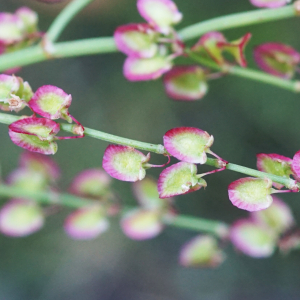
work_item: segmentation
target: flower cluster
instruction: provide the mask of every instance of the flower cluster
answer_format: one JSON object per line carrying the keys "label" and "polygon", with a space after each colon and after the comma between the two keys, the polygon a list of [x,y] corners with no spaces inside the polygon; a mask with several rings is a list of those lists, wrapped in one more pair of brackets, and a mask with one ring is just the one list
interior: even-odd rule
{"label": "flower cluster", "polygon": [[[38,15],[28,7],[20,7],[14,14],[10,13],[2,12],[0,14],[0,54],[17,50],[28,46],[34,42],[41,37],[41,33],[39,32],[37,27],[38,19]],[[14,73],[20,69],[15,67],[15,69],[7,70],[7,73]]]}
{"label": "flower cluster", "polygon": [[[33,116],[25,116],[9,125],[9,135],[13,143],[27,150],[48,155],[57,153],[57,145],[55,141],[61,139],[84,137],[84,128],[68,111],[72,101],[72,96],[66,93],[61,89],[55,86],[47,85],[41,87],[33,94],[32,90],[29,84],[18,77],[0,74],[0,109],[5,110],[12,110],[19,111],[27,105],[33,112]],[[73,133],[78,135],[71,137],[55,137],[60,129],[60,124],[52,121],[60,118],[65,119],[70,123],[73,121],[77,124],[73,126]],[[44,118],[38,118],[35,114],[38,114]]]}
{"label": "flower cluster", "polygon": [[181,21],[182,15],[178,10],[174,2],[170,0],[138,0],[137,7],[140,14],[148,23],[132,24],[124,25],[117,28],[114,34],[115,42],[119,50],[128,56],[124,65],[124,75],[128,80],[135,81],[157,79],[164,73],[168,71],[172,68],[172,60],[177,56],[183,54],[183,46],[172,26]]}
{"label": "flower cluster", "polygon": [[[56,163],[47,157],[39,154],[28,152],[24,152],[20,158],[19,167],[9,175],[6,181],[8,185],[13,186],[16,190],[21,189],[25,191],[34,192],[46,191],[55,195],[55,184],[60,175],[60,171]],[[41,229],[44,223],[46,212],[41,205],[32,199],[24,198],[18,197],[20,198],[13,198],[3,205],[0,211],[0,232],[9,236],[19,237],[26,236]]]}
{"label": "flower cluster", "polygon": [[[202,176],[219,171],[224,170],[227,162],[222,159],[210,150],[214,140],[213,136],[202,130],[191,127],[182,127],[169,130],[164,136],[164,146],[166,150],[166,155],[171,155],[180,160],[181,162],[175,164],[165,169],[160,175],[158,181],[158,192],[161,199],[170,197],[195,191],[207,185]],[[146,173],[146,169],[153,167],[163,167],[167,164],[157,166],[147,163],[150,159],[150,153],[146,156],[141,152],[131,147],[115,145],[109,145],[105,151],[103,161],[103,167],[106,172],[113,177],[120,180],[135,182],[144,179]],[[205,164],[207,160],[207,153],[217,157],[220,169],[210,172],[202,174],[197,174],[197,164]]]}
{"label": "flower cluster", "polygon": [[255,5],[254,6],[266,8],[277,8],[285,5],[291,1],[289,0],[250,0],[251,4]]}
{"label": "flower cluster", "polygon": [[[201,59],[210,63],[214,63],[220,69],[224,70],[234,63],[246,67],[246,60],[244,56],[244,49],[251,36],[250,32],[238,40],[229,43],[221,32],[210,32],[202,36],[195,45],[189,48],[180,40],[178,35],[172,26],[180,21],[182,17],[175,4],[170,0],[138,0],[137,5],[138,10],[141,15],[148,23],[131,24],[120,26],[115,30],[114,37],[117,48],[122,52],[128,56],[124,65],[124,76],[131,81],[151,80],[156,79],[165,74],[163,79],[166,92],[169,97],[175,100],[191,101],[200,99],[206,94],[208,89],[207,80],[212,79],[216,76],[210,73],[211,71],[198,65],[185,65],[173,66],[173,59],[179,56],[189,56],[194,60]],[[233,57],[234,62],[230,62],[225,59],[224,54],[228,54]]]}
{"label": "flower cluster", "polygon": [[[273,204],[267,209],[260,211],[251,212],[249,218],[236,221],[232,226],[230,232],[230,239],[237,250],[245,254],[253,257],[260,258],[271,256],[274,252],[277,245],[280,246],[285,238],[284,235],[294,226],[295,222],[290,208],[281,200],[277,197],[273,196]],[[290,250],[293,246],[289,246]],[[287,247],[284,250],[287,251]]]}
{"label": "flower cluster", "polygon": [[[290,178],[291,174],[296,180],[291,180],[290,185],[288,190],[280,190],[285,186],[281,184],[274,182],[267,178],[256,178],[248,177],[239,179],[230,184],[228,190],[229,198],[234,205],[241,209],[252,211],[256,211],[268,208],[272,204],[273,198],[270,194],[296,191],[300,190],[296,182],[299,181],[300,169],[300,150],[295,155],[293,159],[277,154],[267,154],[261,153],[257,155],[257,167],[260,171],[287,178]],[[272,188],[273,185],[276,189]]]}

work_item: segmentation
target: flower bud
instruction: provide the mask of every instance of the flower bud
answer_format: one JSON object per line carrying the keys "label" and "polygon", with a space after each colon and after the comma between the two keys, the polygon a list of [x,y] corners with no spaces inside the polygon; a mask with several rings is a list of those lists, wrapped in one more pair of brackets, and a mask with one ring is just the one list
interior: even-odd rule
{"label": "flower bud", "polygon": [[138,10],[141,16],[147,21],[157,30],[162,33],[168,35],[171,31],[172,24],[176,24],[180,22],[182,18],[182,14],[179,12],[177,7],[173,1],[169,0],[137,0],[137,6]]}
{"label": "flower bud", "polygon": [[238,207],[238,208],[250,211],[255,211],[265,209],[269,207],[272,203],[273,199],[271,195],[271,191],[272,181],[266,177],[265,179],[259,178],[245,177],[247,178],[242,178],[235,181],[230,184],[228,188],[228,192],[229,198],[233,205]]}
{"label": "flower bud", "polygon": [[200,129],[191,127],[181,127],[177,128],[170,129],[163,137],[165,147],[168,152],[175,157],[180,160],[187,162],[194,163],[205,164],[207,157],[206,152],[209,152],[210,148],[214,142],[213,136],[211,136],[206,132]]}
{"label": "flower bud", "polygon": [[206,187],[206,183],[205,180],[196,176],[197,170],[197,165],[185,162],[180,162],[173,165],[163,170],[159,177],[158,182],[158,187],[159,197],[163,199],[182,194],[184,194],[199,190],[202,187]]}
{"label": "flower bud", "polygon": [[23,82],[22,78],[14,76],[4,75],[6,74],[0,74],[0,109],[7,111],[14,110],[18,112],[25,107],[25,102],[29,101],[33,95],[32,90],[28,82]]}
{"label": "flower bud", "polygon": [[127,146],[113,145],[109,145],[106,149],[104,153],[103,162],[103,168],[108,174],[114,178],[124,181],[128,181],[133,182],[141,180],[145,177],[146,173],[145,169],[143,164],[148,162],[150,158],[150,153],[146,156],[141,152],[131,147]]}
{"label": "flower bud", "polygon": [[[293,160],[289,158],[281,155],[275,154],[271,154],[259,153],[261,154],[257,154],[257,166],[258,170],[264,172],[287,178],[289,178],[292,173],[291,167],[292,161]],[[284,187],[284,185],[277,183],[272,183],[275,188],[280,189]]]}
{"label": "flower bud", "polygon": [[14,237],[22,237],[27,236],[41,229],[44,223],[44,217],[41,208],[35,203],[29,201],[18,199],[14,199],[2,206],[0,213],[0,230],[3,234]]}
{"label": "flower bud", "polygon": [[70,192],[76,195],[85,197],[89,197],[98,198],[107,194],[109,186],[111,182],[111,178],[101,169],[88,169],[78,174],[73,180],[70,188]]}
{"label": "flower bud", "polygon": [[19,120],[9,125],[9,135],[13,143],[14,143],[18,146],[30,151],[35,152],[41,153],[46,155],[55,154],[57,150],[57,144],[53,141],[54,137],[60,130],[60,125],[57,123],[48,119],[33,117],[27,117]]}
{"label": "flower bud", "polygon": [[203,69],[199,66],[174,66],[170,71],[165,74],[164,79],[164,84],[167,95],[171,98],[176,100],[180,100],[191,101],[200,99],[207,93],[208,87],[205,77],[205,73]]}
{"label": "flower bud", "polygon": [[291,209],[281,200],[277,196],[272,196],[273,202],[271,206],[265,210],[257,211],[251,213],[251,218],[258,224],[260,224],[279,234],[281,234],[288,230],[294,224],[294,220]]}
{"label": "flower bud", "polygon": [[187,267],[217,267],[224,261],[225,257],[224,253],[220,249],[217,241],[214,237],[206,235],[207,236],[201,236],[201,235],[194,238],[183,246],[180,251],[179,262],[182,266]]}
{"label": "flower bud", "polygon": [[78,209],[70,214],[67,218],[64,223],[64,227],[65,231],[71,238],[75,239],[79,239],[86,240],[95,238],[104,232],[109,228],[109,224],[104,211],[102,207],[87,207]]}
{"label": "flower bud", "polygon": [[280,7],[285,5],[291,1],[289,0],[250,0],[251,4],[253,4],[253,5],[258,7],[275,8]]}
{"label": "flower bud", "polygon": [[160,234],[164,227],[161,218],[161,214],[159,211],[151,210],[139,209],[135,209],[128,212],[122,217],[121,222],[121,227],[125,235],[134,240],[144,240],[153,238]]}
{"label": "flower bud", "polygon": [[72,96],[66,93],[61,89],[57,87],[49,85],[46,85],[39,88],[35,93],[32,98],[28,103],[32,110],[37,113],[44,117],[51,119],[57,119],[61,118],[66,120],[71,123],[72,121],[71,117],[69,116],[68,109],[71,104],[72,100]]}
{"label": "flower bud", "polygon": [[117,28],[114,34],[114,38],[117,48],[122,52],[132,57],[141,58],[149,58],[154,57],[158,50],[158,46],[156,42],[158,35],[149,24],[129,24],[128,25],[124,25]]}
{"label": "flower bud", "polygon": [[166,56],[157,55],[151,58],[144,58],[128,57],[125,61],[123,71],[125,78],[130,81],[141,81],[154,80],[158,78],[168,71],[172,68],[172,63],[170,59]]}
{"label": "flower bud", "polygon": [[293,76],[297,65],[300,61],[300,53],[293,48],[287,45],[279,43],[266,43],[256,47],[254,50],[254,59],[259,68],[266,72],[276,76],[288,79]]}

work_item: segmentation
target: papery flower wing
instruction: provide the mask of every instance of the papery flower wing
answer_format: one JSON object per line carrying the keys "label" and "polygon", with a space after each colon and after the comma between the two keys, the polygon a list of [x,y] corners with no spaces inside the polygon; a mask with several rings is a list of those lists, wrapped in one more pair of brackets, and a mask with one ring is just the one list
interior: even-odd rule
{"label": "papery flower wing", "polygon": [[172,68],[172,63],[168,57],[158,55],[151,58],[142,58],[128,57],[125,61],[123,71],[125,78],[131,81],[141,81],[154,80],[160,77]]}
{"label": "papery flower wing", "polygon": [[238,208],[250,211],[255,211],[265,209],[269,207],[272,203],[273,199],[271,195],[271,191],[272,181],[266,177],[265,179],[259,178],[245,177],[247,178],[242,178],[235,181],[230,184],[228,188],[228,192],[229,198],[233,205],[238,207]]}
{"label": "papery flower wing", "polygon": [[181,127],[177,128],[170,129],[163,137],[164,142],[164,146],[169,153],[178,159],[186,162],[204,164],[207,159],[206,152],[213,143],[213,137],[206,132],[200,129],[191,127]]}
{"label": "papery flower wing", "polygon": [[41,229],[44,223],[44,216],[41,209],[37,204],[30,201],[19,199],[13,199],[5,204],[0,211],[0,232],[6,235],[16,237],[22,237],[27,236]]}
{"label": "papery flower wing", "polygon": [[137,240],[144,240],[153,238],[160,234],[164,227],[161,219],[161,215],[159,211],[153,210],[136,209],[128,212],[122,217],[121,222],[121,227],[125,235],[132,239]]}
{"label": "papery flower wing", "polygon": [[150,157],[145,156],[143,153],[131,147],[127,146],[113,145],[109,145],[106,149],[104,153],[103,162],[103,168],[108,174],[114,178],[124,181],[128,181],[133,182],[141,180],[145,177],[146,173],[145,169],[143,168],[142,164],[148,161]]}
{"label": "papery flower wing", "polygon": [[150,25],[146,24],[127,24],[129,25],[124,25],[117,28],[114,33],[114,38],[117,48],[122,52],[132,57],[143,58],[149,58],[154,57],[158,50],[158,45],[156,44],[157,34]]}
{"label": "papery flower wing", "polygon": [[164,76],[164,84],[167,95],[174,100],[178,100],[191,101],[200,99],[207,93],[208,87],[207,83],[205,79],[205,75],[204,71],[201,67],[197,66],[175,66],[168,72]]}

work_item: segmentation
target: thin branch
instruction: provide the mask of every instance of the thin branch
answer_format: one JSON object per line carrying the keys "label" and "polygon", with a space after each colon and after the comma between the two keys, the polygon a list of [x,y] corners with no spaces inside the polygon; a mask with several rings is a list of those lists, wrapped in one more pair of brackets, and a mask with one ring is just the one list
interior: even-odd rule
{"label": "thin branch", "polygon": [[[142,150],[156,153],[166,155],[167,153],[163,145],[159,144],[152,144],[138,141],[117,136],[113,135],[100,131],[92,129],[85,127],[84,135],[90,137],[106,141],[112,143],[124,145],[133,147]],[[230,163],[226,164],[226,169],[245,174],[250,176],[262,178],[269,178],[274,182],[282,184],[288,188],[294,190],[300,187],[300,184],[293,180],[289,178],[274,175],[234,164]],[[6,124],[8,125],[20,119],[20,117],[11,115],[10,114],[0,113],[0,123]],[[219,159],[208,158],[206,164],[212,166],[216,168],[221,168],[225,166],[220,166]],[[63,131],[73,133],[73,124],[60,124]]]}
{"label": "thin branch", "polygon": [[[13,186],[1,184],[0,187],[0,197],[17,198],[22,198],[31,199],[41,204],[66,206],[72,208],[80,208],[95,205],[95,201],[90,199],[76,196],[71,194],[54,192],[52,191],[33,191],[27,190]],[[165,224],[169,226],[180,227],[178,228],[187,229],[193,231],[203,232],[213,234],[220,237],[225,237],[228,232],[228,227],[225,223],[217,221],[182,215],[178,215],[167,222]],[[128,206],[123,210],[128,211]]]}
{"label": "thin branch", "polygon": [[75,16],[83,9],[94,0],[74,0],[64,8],[56,18],[49,28],[46,35],[48,40],[52,42],[54,42],[57,40],[64,29]]}

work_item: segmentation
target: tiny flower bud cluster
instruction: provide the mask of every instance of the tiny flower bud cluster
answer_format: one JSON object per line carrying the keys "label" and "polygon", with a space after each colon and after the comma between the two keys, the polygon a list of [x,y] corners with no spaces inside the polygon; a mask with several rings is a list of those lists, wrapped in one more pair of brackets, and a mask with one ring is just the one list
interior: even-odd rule
{"label": "tiny flower bud cluster", "polygon": [[[12,13],[0,12],[0,54],[17,50],[24,47],[28,46],[37,40],[41,35],[37,28],[38,18],[38,14],[27,7],[20,7],[13,15]],[[15,69],[7,70],[7,73],[13,74],[20,69],[15,67]]]}
{"label": "tiny flower bud cluster", "polygon": [[170,70],[172,66],[172,60],[177,56],[183,54],[183,46],[172,26],[181,21],[182,15],[178,10],[174,2],[170,0],[137,0],[137,7],[140,14],[148,23],[132,24],[124,25],[117,28],[114,34],[115,42],[119,50],[128,56],[124,65],[124,75],[128,80],[132,81],[153,80],[158,78],[164,73]]}
{"label": "tiny flower bud cluster", "polygon": [[[58,87],[47,85],[41,87],[33,94],[30,86],[19,77],[0,74],[0,109],[5,110],[13,110],[18,111],[27,106],[34,112],[32,116],[25,116],[9,125],[9,135],[13,143],[27,150],[44,154],[46,155],[55,154],[57,150],[57,145],[55,141],[59,139],[64,139],[84,137],[84,128],[68,111],[72,101],[72,96],[66,93]],[[73,137],[55,137],[60,129],[60,124],[52,121],[60,118],[64,119],[71,123],[73,120],[76,124],[73,129],[73,133],[78,135]],[[39,118],[35,115],[40,114],[43,118]]]}
{"label": "tiny flower bud cluster", "polygon": [[[16,189],[20,188],[25,191],[33,192],[46,191],[50,193],[54,190],[53,186],[60,175],[60,171],[57,165],[49,158],[36,153],[25,152],[21,154],[19,167],[10,174],[6,180],[8,185],[12,186]],[[41,229],[44,223],[45,213],[42,208],[34,199],[22,198],[13,198],[3,205],[0,211],[0,232],[8,236],[21,237],[31,234]]]}

